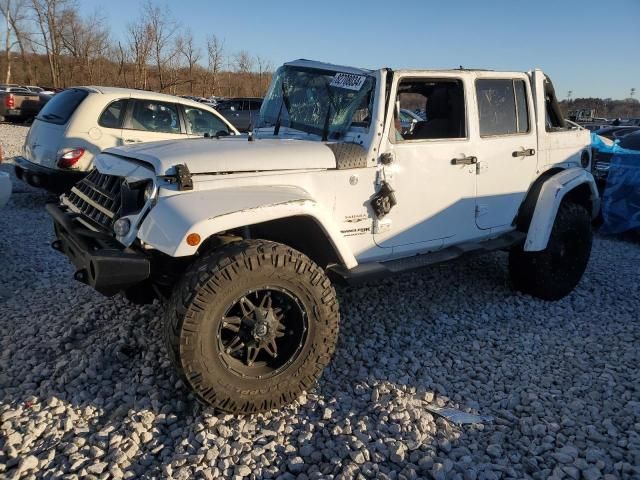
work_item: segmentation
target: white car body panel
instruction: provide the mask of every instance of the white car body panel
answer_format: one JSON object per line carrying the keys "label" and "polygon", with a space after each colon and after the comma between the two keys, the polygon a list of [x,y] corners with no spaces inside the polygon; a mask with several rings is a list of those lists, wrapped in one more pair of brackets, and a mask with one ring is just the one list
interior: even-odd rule
{"label": "white car body panel", "polygon": [[4,172],[0,172],[0,208],[4,207],[7,203],[10,197],[12,190],[12,185],[9,173]]}
{"label": "white car body panel", "polygon": [[191,173],[254,171],[304,169],[322,169],[335,168],[336,164],[335,157],[331,150],[323,143],[290,139],[262,139],[250,142],[244,137],[223,137],[219,139],[213,138],[192,139],[185,150],[182,141],[164,141],[151,144],[109,149],[105,153],[141,160],[153,166],[158,175],[172,174],[174,165],[186,164]]}
{"label": "white car body panel", "polygon": [[332,219],[328,218],[322,205],[318,205],[309,193],[300,188],[291,186],[258,186],[227,189],[206,190],[194,192],[186,199],[184,195],[175,195],[161,198],[144,221],[138,233],[140,240],[173,257],[180,257],[195,254],[198,247],[187,245],[186,238],[189,233],[197,233],[203,239],[217,233],[238,227],[276,219],[302,215],[312,217],[325,232],[339,254],[342,262],[350,268],[355,267],[357,263],[349,247],[334,226]]}
{"label": "white car body panel", "polygon": [[591,190],[591,198],[595,205],[594,212],[599,211],[599,197],[595,182],[591,174],[582,168],[570,168],[556,174],[547,180],[543,185],[537,201],[524,246],[524,251],[540,251],[546,248],[560,204],[567,193],[582,184],[588,184]]}

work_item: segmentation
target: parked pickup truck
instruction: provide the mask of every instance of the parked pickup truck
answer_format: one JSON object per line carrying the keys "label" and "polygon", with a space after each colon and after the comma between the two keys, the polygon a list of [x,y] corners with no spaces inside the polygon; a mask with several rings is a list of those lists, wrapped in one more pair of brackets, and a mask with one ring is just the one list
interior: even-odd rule
{"label": "parked pickup truck", "polygon": [[[522,73],[466,70],[369,70],[298,59],[276,70],[253,134],[242,137],[215,137],[112,148],[96,156],[95,170],[47,209],[55,221],[54,248],[66,254],[76,267],[75,278],[109,296],[122,291],[130,300],[144,302],[157,297],[167,302],[164,334],[170,355],[186,383],[201,400],[223,411],[245,413],[265,411],[287,403],[312,386],[332,357],[338,336],[339,307],[332,281],[358,282],[417,269],[475,252],[508,251],[508,269],[514,288],[545,300],[557,300],[570,293],[579,282],[588,263],[592,241],[591,221],[598,211],[600,201],[590,167],[590,136],[588,130],[565,127],[550,80],[540,69]],[[399,114],[405,108],[419,100],[427,118],[403,134]]]}
{"label": "parked pickup truck", "polygon": [[42,104],[39,94],[32,92],[25,88],[19,87],[7,86],[0,89],[0,121],[13,119],[18,120],[29,120],[35,117],[41,108]]}

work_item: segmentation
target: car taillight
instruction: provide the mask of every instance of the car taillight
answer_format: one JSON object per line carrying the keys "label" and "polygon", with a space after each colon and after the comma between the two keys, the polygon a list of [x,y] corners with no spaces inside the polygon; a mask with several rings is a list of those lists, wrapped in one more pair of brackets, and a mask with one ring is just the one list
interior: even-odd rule
{"label": "car taillight", "polygon": [[85,149],[81,148],[77,148],[66,152],[58,158],[57,165],[60,168],[69,168],[76,164],[85,152]]}
{"label": "car taillight", "polygon": [[13,95],[14,94],[7,94],[5,97],[5,104],[6,108],[14,108],[15,104],[15,99]]}

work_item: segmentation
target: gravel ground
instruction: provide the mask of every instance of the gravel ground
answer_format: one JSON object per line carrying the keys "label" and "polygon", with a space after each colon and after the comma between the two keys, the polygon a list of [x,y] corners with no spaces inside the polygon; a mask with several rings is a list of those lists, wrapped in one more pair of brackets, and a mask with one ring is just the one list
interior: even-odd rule
{"label": "gravel ground", "polygon": [[[575,292],[559,302],[547,303],[509,290],[504,253],[437,267],[359,288],[342,289],[338,291],[342,310],[341,339],[333,361],[316,388],[285,409],[251,417],[218,415],[194,402],[176,376],[161,343],[161,305],[135,307],[119,297],[107,299],[71,279],[72,270],[66,259],[50,250],[51,224],[43,208],[47,195],[16,183],[12,200],[0,214],[0,414],[0,478],[272,478],[293,479],[344,478],[424,478],[447,479],[551,478],[588,479],[640,478],[640,341],[639,244],[597,237],[587,274]],[[424,403],[492,415],[495,421],[460,427],[434,416],[424,408]],[[21,145],[26,128],[0,125],[0,140],[8,155]]]}

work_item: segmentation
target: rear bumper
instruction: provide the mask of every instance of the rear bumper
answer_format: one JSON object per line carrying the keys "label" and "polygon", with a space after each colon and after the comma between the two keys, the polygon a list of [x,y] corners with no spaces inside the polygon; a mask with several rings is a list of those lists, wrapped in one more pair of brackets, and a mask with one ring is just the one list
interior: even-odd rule
{"label": "rear bumper", "polygon": [[24,182],[32,186],[45,189],[56,194],[62,193],[70,190],[72,186],[86,176],[88,172],[68,171],[47,168],[31,162],[23,157],[19,156],[14,158],[16,176]]}
{"label": "rear bumper", "polygon": [[149,259],[143,254],[123,247],[107,234],[95,232],[84,227],[74,220],[74,215],[53,204],[47,204],[46,209],[54,220],[56,239],[52,244],[53,248],[65,254],[71,261],[76,268],[75,279],[92,287],[99,292],[107,296],[111,296],[127,288],[140,283],[149,278],[151,266]]}

